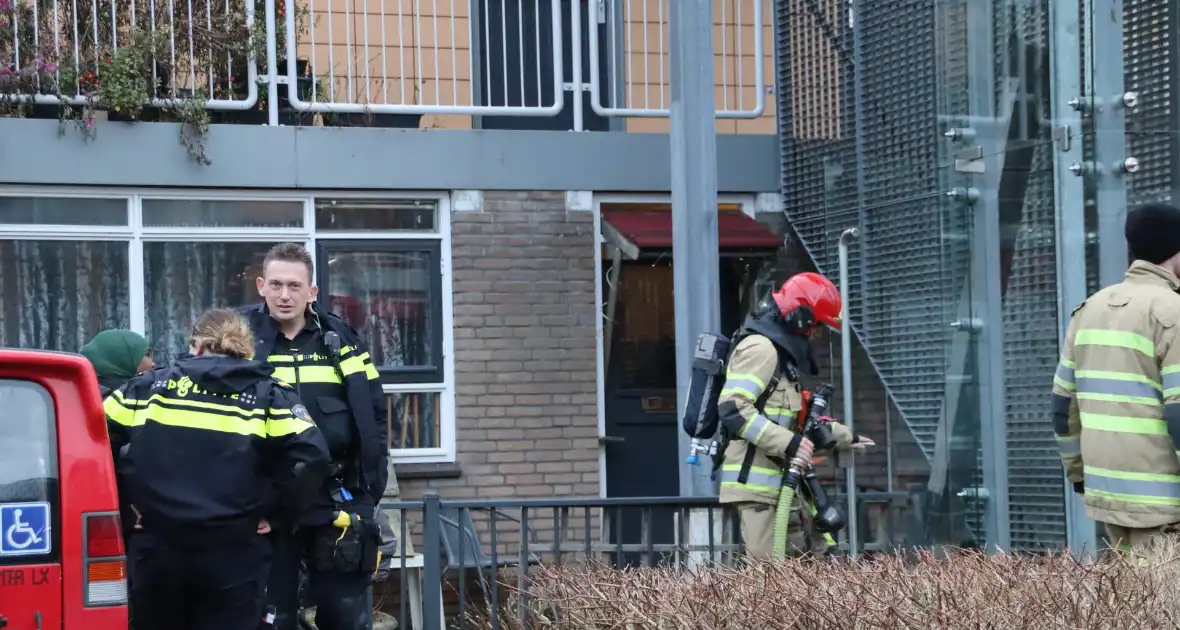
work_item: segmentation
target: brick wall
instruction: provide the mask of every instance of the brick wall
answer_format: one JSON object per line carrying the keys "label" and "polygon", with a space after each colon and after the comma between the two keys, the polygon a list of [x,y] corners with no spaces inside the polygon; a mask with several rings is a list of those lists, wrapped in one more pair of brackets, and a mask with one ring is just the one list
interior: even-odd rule
{"label": "brick wall", "polygon": [[597,496],[599,489],[596,397],[596,363],[593,213],[566,211],[563,192],[486,192],[482,212],[455,212],[452,217],[452,247],[456,398],[457,459],[463,474],[458,478],[403,481],[402,496],[417,498],[426,487],[446,498]]}

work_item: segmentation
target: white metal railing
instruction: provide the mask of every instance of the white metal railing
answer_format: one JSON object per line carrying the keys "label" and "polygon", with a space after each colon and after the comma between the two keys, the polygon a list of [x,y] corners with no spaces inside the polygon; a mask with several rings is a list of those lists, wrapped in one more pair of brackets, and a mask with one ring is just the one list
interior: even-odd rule
{"label": "white metal railing", "polygon": [[300,77],[295,59],[300,54],[310,59],[310,100],[290,91],[289,102],[296,110],[339,113],[555,116],[564,108],[561,0],[477,0],[372,0],[362,0],[363,10],[355,13],[347,3],[342,15],[331,9],[331,0],[285,0],[287,32],[295,32],[299,2],[306,1],[309,17],[305,35],[286,41],[287,84],[298,84]]}
{"label": "white metal railing", "polygon": [[146,96],[145,105],[168,107],[195,96],[205,99],[209,109],[242,110],[252,107],[258,99],[257,74],[250,43],[254,10],[253,0],[0,0],[0,99],[47,104],[83,105],[97,98],[117,98],[122,90],[134,90]]}
{"label": "white metal railing", "polygon": [[[205,99],[209,109],[243,110],[258,106],[265,95],[272,124],[277,124],[282,86],[291,109],[309,112],[510,116],[556,116],[570,105],[576,130],[582,129],[582,99],[565,96],[589,92],[594,113],[616,117],[665,117],[670,115],[670,0],[593,0],[587,3],[541,0],[0,0],[0,99],[82,105],[111,93],[110,80],[131,80],[108,60],[126,61],[131,49],[146,51],[148,69],[130,78],[156,84],[145,104],[173,108],[194,97]],[[764,67],[770,54],[765,0],[715,0],[716,109],[718,118],[757,118],[764,114],[768,86]],[[582,77],[584,23],[589,37],[589,77]],[[579,8],[563,17],[563,4]]]}
{"label": "white metal railing", "polygon": [[[629,117],[670,117],[670,42],[669,13],[671,0],[604,0],[598,2],[597,19],[590,19],[589,35],[592,106],[598,115]],[[764,114],[767,89],[764,66],[771,52],[766,49],[764,10],[774,5],[763,0],[714,0],[714,49],[719,68],[715,75],[715,83],[721,94],[716,98],[716,117],[721,118],[759,118]],[[605,38],[608,48],[608,76],[613,77],[611,86],[603,86],[599,80],[601,57],[599,37]]]}

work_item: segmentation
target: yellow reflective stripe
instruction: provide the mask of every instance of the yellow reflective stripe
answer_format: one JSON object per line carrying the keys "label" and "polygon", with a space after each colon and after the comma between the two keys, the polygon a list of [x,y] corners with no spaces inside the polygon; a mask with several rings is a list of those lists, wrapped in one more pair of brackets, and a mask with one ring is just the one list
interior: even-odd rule
{"label": "yellow reflective stripe", "polygon": [[360,356],[356,356],[343,360],[340,364],[341,372],[346,376],[357,373],[364,372],[366,368],[365,362],[363,360]]}
{"label": "yellow reflective stripe", "polygon": [[121,425],[128,426],[135,426],[142,424],[142,420],[136,418],[136,410],[127,407],[118,399],[113,395],[106,398],[103,404],[104,412],[109,419]]}
{"label": "yellow reflective stripe", "polygon": [[1080,454],[1080,436],[1056,436],[1058,447],[1060,452],[1063,457],[1072,457]]}
{"label": "yellow reflective stripe", "polygon": [[212,413],[188,410],[171,409],[158,406],[153,406],[142,413],[146,420],[168,426],[189,428],[241,435],[247,435],[265,437],[266,433],[266,421],[261,418],[249,418],[235,417]]}
{"label": "yellow reflective stripe", "polygon": [[301,366],[297,367],[275,367],[271,377],[290,383],[333,383],[338,384],[342,381],[333,366]]}
{"label": "yellow reflective stripe", "polygon": [[1085,491],[1088,496],[1110,500],[1148,505],[1167,506],[1180,506],[1180,498],[1168,497],[1158,497],[1111,492],[1097,489],[1092,489],[1088,483]]}
{"label": "yellow reflective stripe", "polygon": [[1087,466],[1084,466],[1084,473],[1106,477],[1126,480],[1159,482],[1180,483],[1180,475],[1156,473],[1148,473],[1130,472],[1092,466]]}
{"label": "yellow reflective stripe", "polygon": [[1063,389],[1067,391],[1074,391],[1076,387],[1075,383],[1066,381],[1059,376],[1055,375],[1054,379],[1054,383]]}
{"label": "yellow reflective stripe", "polygon": [[736,481],[722,481],[720,485],[723,487],[729,487],[737,489],[767,492],[777,494],[780,490],[780,488],[766,485],[749,483],[743,484]]}
{"label": "yellow reflective stripe", "polygon": [[1159,399],[1146,397],[1099,393],[1079,392],[1076,394],[1077,400],[1088,400],[1102,402],[1107,402],[1131,404],[1140,404],[1157,407],[1163,405]]}
{"label": "yellow reflective stripe", "polygon": [[297,418],[271,418],[266,424],[266,435],[270,437],[280,437],[290,435],[298,435],[311,428],[311,424]]}
{"label": "yellow reflective stripe", "polygon": [[360,358],[364,361],[366,376],[371,380],[379,380],[379,374],[370,357],[369,353],[365,352],[360,355]]}
{"label": "yellow reflective stripe", "polygon": [[1074,387],[1075,375],[1073,365],[1066,365],[1066,362],[1063,358],[1059,363],[1056,369],[1054,382],[1066,390],[1072,390]]}
{"label": "yellow reflective stripe", "polygon": [[1082,426],[1085,429],[1135,434],[1156,435],[1168,435],[1166,422],[1161,419],[1116,416],[1083,412],[1079,414]]}
{"label": "yellow reflective stripe", "polygon": [[1162,390],[1161,384],[1155,380],[1141,374],[1124,372],[1093,370],[1078,370],[1075,374],[1075,380],[1085,378],[1100,379],[1104,379],[1142,383],[1150,386],[1158,391]]}
{"label": "yellow reflective stripe", "polygon": [[1120,331],[1093,329],[1078,330],[1075,340],[1075,345],[1092,345],[1127,348],[1141,353],[1151,357],[1155,356],[1154,343],[1145,336],[1135,333]]}
{"label": "yellow reflective stripe", "polygon": [[755,375],[730,372],[727,372],[726,381],[720,395],[729,395],[748,399],[753,402],[760,396],[765,389],[766,384]]}
{"label": "yellow reflective stripe", "polygon": [[1076,369],[1076,363],[1072,360],[1061,357],[1059,363],[1060,365],[1065,367],[1069,369]]}
{"label": "yellow reflective stripe", "polygon": [[768,419],[761,415],[756,415],[744,424],[740,432],[741,438],[755,445],[759,444],[762,437],[770,423]]}
{"label": "yellow reflective stripe", "polygon": [[272,363],[290,363],[294,362],[294,357],[290,355],[271,355],[267,358],[267,362]]}
{"label": "yellow reflective stripe", "polygon": [[1164,366],[1161,370],[1161,375],[1163,383],[1163,394],[1165,398],[1180,396],[1180,365]]}

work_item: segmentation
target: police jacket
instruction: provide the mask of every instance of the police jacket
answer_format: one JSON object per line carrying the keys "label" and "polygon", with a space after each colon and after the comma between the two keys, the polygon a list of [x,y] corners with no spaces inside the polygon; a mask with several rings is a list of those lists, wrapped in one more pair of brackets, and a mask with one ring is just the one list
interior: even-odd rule
{"label": "police jacket", "polygon": [[[317,301],[308,305],[307,321],[298,351],[292,351],[265,304],[237,309],[247,318],[255,337],[255,360],[267,362],[275,368],[275,376],[293,385],[325,437],[334,461],[343,471],[346,484],[358,502],[375,508],[384,494],[388,476],[388,451],[385,398],[377,372],[366,349],[355,331],[342,319],[328,312]],[[336,343],[330,343],[329,333],[334,333]]]}
{"label": "police jacket", "polygon": [[326,443],[292,389],[275,381],[267,364],[215,355],[185,358],[173,365],[136,376],[109,396],[104,404],[112,448],[116,454],[128,444],[126,455],[135,465],[127,481],[128,501],[140,511],[145,530],[219,540],[255,534],[260,517],[267,516],[280,502],[299,510],[312,500],[329,464]]}
{"label": "police jacket", "polygon": [[[796,417],[804,405],[798,365],[805,364],[814,375],[815,370],[805,338],[786,334],[765,317],[747,321],[729,358],[725,383],[718,399],[718,412],[723,428],[731,437],[725,449],[721,467],[719,500],[723,503],[754,502],[776,505],[786,464],[802,437],[794,432]],[[853,441],[852,431],[835,421],[832,426],[838,449],[847,448]]]}
{"label": "police jacket", "polygon": [[1052,402],[1053,425],[1066,472],[1076,491],[1084,491],[1088,515],[1095,520],[1129,528],[1151,528],[1180,521],[1180,394],[1180,279],[1160,267],[1141,261],[1133,262],[1124,281],[1097,292],[1073,311],[1054,379]]}

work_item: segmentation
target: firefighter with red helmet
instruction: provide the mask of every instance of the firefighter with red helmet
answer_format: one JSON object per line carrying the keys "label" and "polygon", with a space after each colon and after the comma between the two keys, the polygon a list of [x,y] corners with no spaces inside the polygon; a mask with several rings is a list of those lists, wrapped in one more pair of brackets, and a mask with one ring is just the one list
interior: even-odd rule
{"label": "firefighter with red helmet", "polygon": [[[771,557],[774,517],[786,464],[794,457],[810,464],[815,445],[795,430],[805,403],[800,371],[812,376],[819,373],[809,343],[822,326],[839,331],[843,305],[837,288],[827,278],[815,273],[801,273],[790,278],[745,321],[727,364],[726,380],[718,400],[718,412],[723,431],[729,435],[720,471],[720,503],[734,504],[739,513],[742,538],[750,557]],[[789,539],[793,553],[822,552],[825,546],[806,539],[810,528],[802,527],[809,519],[798,513],[798,504],[790,517],[796,533]],[[872,445],[871,441],[854,435],[848,428],[833,420],[831,424],[837,450]]]}

